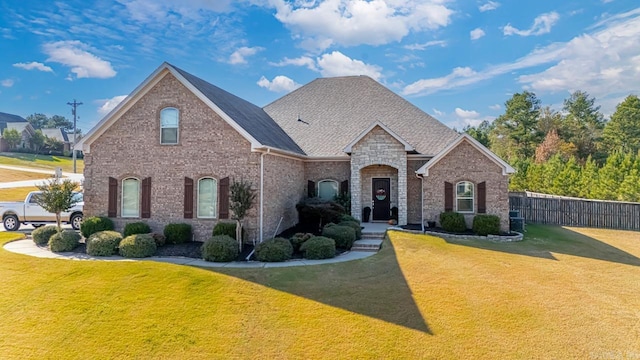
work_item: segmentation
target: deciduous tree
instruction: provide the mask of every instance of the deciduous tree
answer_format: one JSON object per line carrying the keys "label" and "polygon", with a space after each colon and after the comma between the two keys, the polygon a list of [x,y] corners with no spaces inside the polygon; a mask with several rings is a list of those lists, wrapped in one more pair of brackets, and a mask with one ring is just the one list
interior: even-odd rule
{"label": "deciduous tree", "polygon": [[74,189],[78,186],[78,184],[68,179],[61,180],[56,178],[37,186],[41,193],[36,198],[36,203],[42,207],[45,210],[51,213],[55,213],[58,231],[61,231],[61,213],[66,211],[73,207],[78,202],[77,198],[73,196]]}

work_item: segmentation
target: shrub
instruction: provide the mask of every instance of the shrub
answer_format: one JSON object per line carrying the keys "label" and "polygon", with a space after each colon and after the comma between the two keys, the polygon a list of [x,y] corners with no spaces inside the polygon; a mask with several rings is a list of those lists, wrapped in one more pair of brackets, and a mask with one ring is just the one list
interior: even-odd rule
{"label": "shrub", "polygon": [[309,233],[296,233],[290,239],[291,244],[293,247],[294,251],[300,251],[300,246],[309,239],[314,236],[313,234]]}
{"label": "shrub", "polygon": [[[237,223],[233,222],[234,223],[228,222],[220,222],[215,225],[215,226],[212,233],[213,236],[223,235],[227,235],[237,240],[236,237],[236,229]],[[245,230],[243,227],[242,232],[243,239],[245,236]]]}
{"label": "shrub", "polygon": [[58,233],[57,226],[45,226],[36,229],[32,232],[32,236],[33,240],[36,245],[47,245],[52,235]]}
{"label": "shrub", "polygon": [[500,218],[495,215],[476,215],[473,220],[472,228],[474,233],[478,235],[485,236],[492,234],[496,235],[500,233]]}
{"label": "shrub", "polygon": [[121,240],[119,247],[119,254],[124,257],[131,258],[138,258],[149,257],[155,254],[157,249],[155,241],[150,234],[137,234],[128,236]]}
{"label": "shrub", "polygon": [[310,238],[310,239],[303,243],[300,249],[303,253],[306,259],[326,259],[335,257],[336,247],[335,240],[326,237],[320,236]]}
{"label": "shrub", "polygon": [[130,235],[139,234],[144,234],[151,233],[151,229],[149,225],[144,222],[135,222],[131,223],[127,223],[124,228],[124,237],[126,237]]}
{"label": "shrub", "polygon": [[359,224],[362,222],[348,214],[345,214],[341,216],[340,215],[339,222],[355,222]]}
{"label": "shrub", "polygon": [[457,212],[442,212],[440,215],[440,222],[441,226],[445,231],[449,232],[458,233],[466,231],[466,225],[465,220],[463,215]]}
{"label": "shrub", "polygon": [[78,246],[80,241],[81,237],[77,232],[71,230],[68,230],[52,235],[48,242],[49,248],[52,252],[66,252],[71,251]]}
{"label": "shrub", "polygon": [[338,224],[340,226],[347,226],[353,228],[355,231],[356,236],[356,240],[358,240],[362,238],[362,228],[360,224],[361,223],[350,221],[343,221]]}
{"label": "shrub", "polygon": [[164,235],[159,233],[151,233],[151,235],[156,243],[157,248],[158,247],[161,247],[165,245],[166,241],[166,239]]}
{"label": "shrub", "polygon": [[322,236],[330,238],[335,240],[336,247],[346,249],[351,249],[353,243],[356,239],[356,232],[352,227],[332,224],[328,224],[330,225],[324,227],[322,232]]}
{"label": "shrub", "polygon": [[91,235],[99,231],[112,230],[115,228],[113,222],[110,218],[104,217],[90,217],[83,220],[80,230],[83,237],[87,238]]}
{"label": "shrub", "polygon": [[184,223],[173,223],[171,224],[167,224],[164,229],[164,234],[166,243],[173,244],[178,244],[186,242],[191,241],[192,235],[192,230],[191,225]]}
{"label": "shrub", "polygon": [[118,250],[118,247],[123,237],[119,232],[113,231],[102,231],[92,234],[86,241],[86,254],[94,256],[110,256],[116,254]]}
{"label": "shrub", "polygon": [[316,233],[323,225],[332,222],[338,223],[342,215],[345,215],[345,209],[336,202],[323,200],[318,198],[309,198],[296,205],[299,218],[299,225],[307,232],[312,232]]}
{"label": "shrub", "polygon": [[256,258],[260,261],[265,262],[278,262],[285,261],[291,258],[293,252],[293,248],[289,240],[282,238],[274,238],[263,241],[256,246],[255,251]]}
{"label": "shrub", "polygon": [[201,248],[202,256],[204,260],[214,262],[229,262],[235,260],[238,256],[238,245],[235,239],[227,235],[217,235],[204,242]]}

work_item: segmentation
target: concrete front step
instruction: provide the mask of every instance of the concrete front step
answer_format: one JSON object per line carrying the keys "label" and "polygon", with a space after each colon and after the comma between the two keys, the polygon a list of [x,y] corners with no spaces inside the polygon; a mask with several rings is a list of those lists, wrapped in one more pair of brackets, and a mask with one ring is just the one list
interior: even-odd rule
{"label": "concrete front step", "polygon": [[362,239],[360,240],[356,240],[353,245],[351,250],[354,251],[377,251],[381,248],[382,240],[380,239]]}
{"label": "concrete front step", "polygon": [[362,239],[384,239],[385,233],[383,232],[379,232],[381,233],[362,233]]}

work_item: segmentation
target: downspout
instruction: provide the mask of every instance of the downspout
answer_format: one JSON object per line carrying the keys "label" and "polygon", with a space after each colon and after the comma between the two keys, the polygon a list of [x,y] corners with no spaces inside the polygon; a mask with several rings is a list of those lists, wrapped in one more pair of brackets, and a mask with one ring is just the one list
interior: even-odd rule
{"label": "downspout", "polygon": [[425,232],[424,223],[424,177],[416,173],[416,177],[420,178],[421,180],[421,228],[423,234]]}

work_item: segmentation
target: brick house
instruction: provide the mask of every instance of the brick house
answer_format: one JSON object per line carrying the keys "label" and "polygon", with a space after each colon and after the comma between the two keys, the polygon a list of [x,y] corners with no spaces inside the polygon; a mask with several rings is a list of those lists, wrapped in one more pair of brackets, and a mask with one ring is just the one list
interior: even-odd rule
{"label": "brick house", "polygon": [[218,221],[229,221],[229,183],[234,179],[250,180],[257,192],[257,202],[244,222],[250,240],[267,238],[297,223],[296,204],[307,196],[317,196],[329,199],[340,193],[350,194],[353,217],[362,219],[364,207],[371,207],[372,221],[386,221],[396,212],[399,224],[434,222],[442,211],[452,210],[464,213],[470,226],[474,215],[482,212],[500,216],[503,230],[508,230],[508,176],[514,169],[466,134],[460,135],[369,77],[357,76],[318,79],[261,108],[223,90],[168,63],[164,63],[78,142],[77,148],[85,153],[85,214],[112,217],[119,228],[132,221],[147,221],[156,232],[169,222],[186,222],[192,224],[196,240],[205,241]]}
{"label": "brick house", "polygon": [[16,130],[21,136],[21,141],[15,146],[20,149],[25,149],[30,147],[30,141],[35,132],[34,129],[28,121],[20,116],[6,113],[0,112],[0,152],[10,151],[9,144],[4,140],[2,135],[5,129]]}

